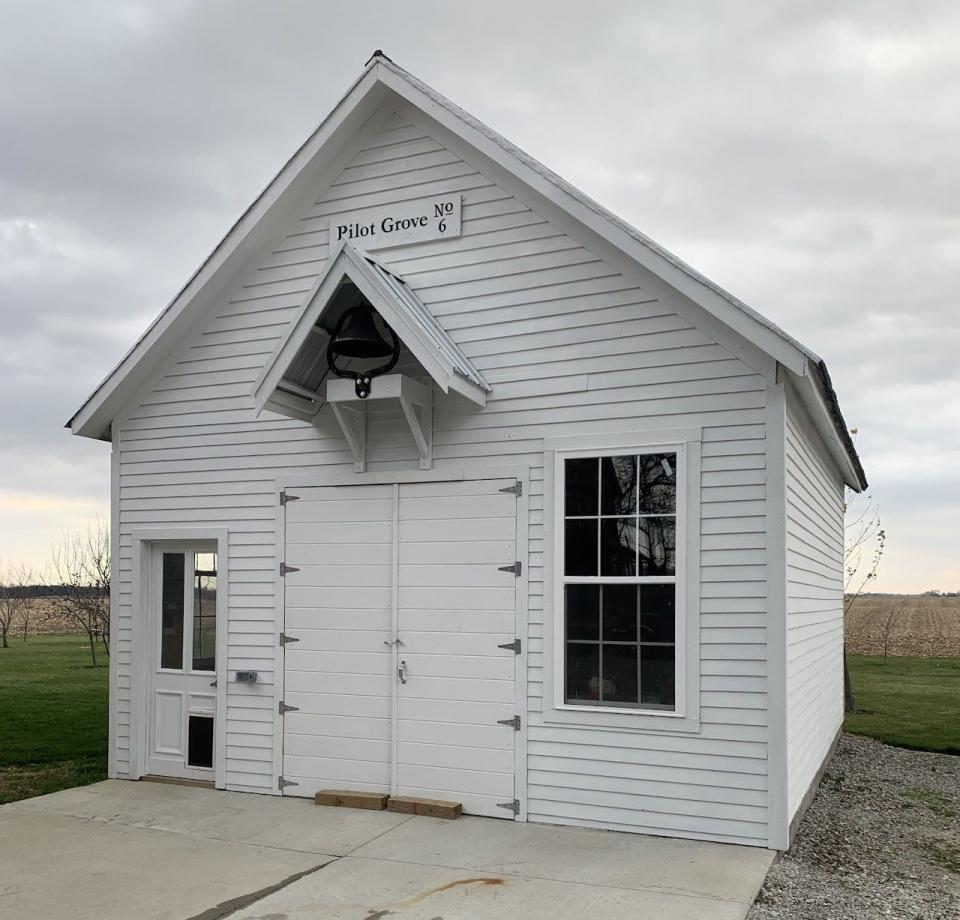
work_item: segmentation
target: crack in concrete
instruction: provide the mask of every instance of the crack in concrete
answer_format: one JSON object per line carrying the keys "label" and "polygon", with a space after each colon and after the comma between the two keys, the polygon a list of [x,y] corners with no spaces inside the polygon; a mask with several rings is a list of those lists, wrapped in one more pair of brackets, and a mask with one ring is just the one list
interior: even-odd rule
{"label": "crack in concrete", "polygon": [[[290,885],[308,875],[312,874],[337,861],[334,859],[294,874],[274,884],[220,903],[188,918],[185,920],[221,920]],[[286,920],[286,914],[265,914],[257,920]]]}

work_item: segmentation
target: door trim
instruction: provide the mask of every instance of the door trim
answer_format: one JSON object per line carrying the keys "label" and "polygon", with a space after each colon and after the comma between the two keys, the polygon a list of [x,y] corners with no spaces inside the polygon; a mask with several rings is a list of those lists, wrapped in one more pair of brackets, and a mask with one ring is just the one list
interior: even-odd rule
{"label": "door trim", "polygon": [[[316,474],[278,478],[274,482],[274,490],[278,498],[275,508],[275,558],[277,562],[275,581],[275,679],[276,703],[283,699],[285,675],[284,648],[279,641],[285,620],[284,580],[279,575],[279,562],[283,560],[286,549],[284,509],[279,502],[279,493],[290,490],[295,495],[297,488],[430,482],[448,482],[514,478],[521,484],[521,495],[517,497],[516,536],[516,558],[522,562],[521,573],[516,580],[515,639],[521,639],[521,653],[515,656],[514,684],[516,713],[521,716],[521,728],[515,737],[514,789],[520,807],[514,821],[527,822],[528,677],[529,525],[530,465],[492,466],[471,462],[452,467],[429,470],[380,471],[359,473],[351,471],[328,471]],[[274,723],[273,794],[283,794],[278,787],[283,763],[283,718],[274,706]]]}
{"label": "door trim", "polygon": [[[152,628],[151,608],[154,585],[152,558],[157,542],[215,542],[217,547],[218,587],[216,605],[216,678],[214,784],[217,789],[226,788],[226,735],[229,584],[229,529],[198,525],[176,527],[142,527],[129,531],[132,539],[131,716],[129,775],[131,779],[139,779],[146,774],[149,748],[150,716],[149,698],[151,668],[159,644]],[[218,590],[221,579],[225,590]]]}

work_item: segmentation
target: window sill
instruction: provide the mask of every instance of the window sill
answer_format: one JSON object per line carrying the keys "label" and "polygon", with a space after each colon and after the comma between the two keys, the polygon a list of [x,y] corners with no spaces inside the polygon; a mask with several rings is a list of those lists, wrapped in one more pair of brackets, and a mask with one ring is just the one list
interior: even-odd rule
{"label": "window sill", "polygon": [[676,713],[663,713],[651,711],[617,710],[612,711],[598,707],[578,707],[574,706],[552,707],[545,706],[541,714],[544,724],[573,726],[589,729],[613,731],[624,731],[640,733],[698,733],[700,729],[700,719],[693,716]]}

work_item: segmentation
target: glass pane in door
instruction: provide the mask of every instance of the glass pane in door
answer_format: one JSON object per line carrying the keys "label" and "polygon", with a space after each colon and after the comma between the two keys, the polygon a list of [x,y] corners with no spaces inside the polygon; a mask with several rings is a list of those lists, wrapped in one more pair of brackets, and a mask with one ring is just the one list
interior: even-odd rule
{"label": "glass pane in door", "polygon": [[161,596],[161,646],[160,667],[166,669],[183,669],[184,605],[184,571],[185,559],[183,553],[162,553]]}
{"label": "glass pane in door", "polygon": [[215,672],[216,668],[215,648],[216,644],[217,553],[205,553],[199,552],[194,554],[194,580],[192,666],[193,671]]}

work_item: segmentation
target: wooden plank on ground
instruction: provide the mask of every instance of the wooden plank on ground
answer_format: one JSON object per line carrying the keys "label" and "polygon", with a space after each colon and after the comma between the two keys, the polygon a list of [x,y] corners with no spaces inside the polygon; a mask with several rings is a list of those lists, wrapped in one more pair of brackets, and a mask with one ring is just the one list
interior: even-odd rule
{"label": "wooden plank on ground", "polygon": [[372,810],[382,810],[387,807],[388,795],[384,793],[366,792],[361,791],[324,789],[319,791],[315,794],[315,804],[319,805],[356,808]]}
{"label": "wooden plank on ground", "polygon": [[400,813],[451,819],[459,817],[462,812],[462,804],[458,802],[422,798],[407,796],[391,796],[387,804],[387,810]]}

